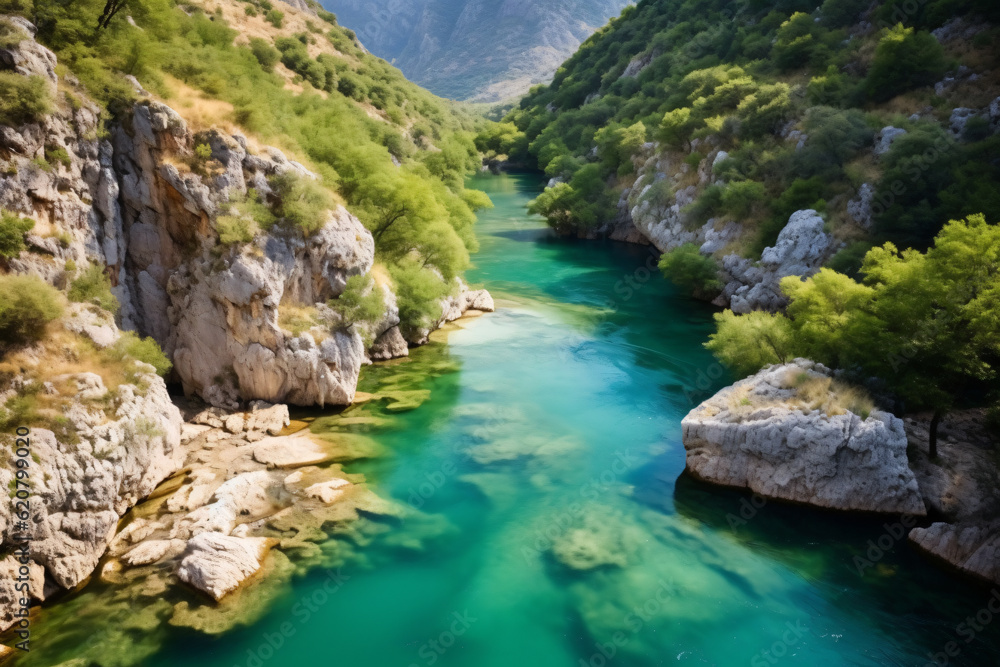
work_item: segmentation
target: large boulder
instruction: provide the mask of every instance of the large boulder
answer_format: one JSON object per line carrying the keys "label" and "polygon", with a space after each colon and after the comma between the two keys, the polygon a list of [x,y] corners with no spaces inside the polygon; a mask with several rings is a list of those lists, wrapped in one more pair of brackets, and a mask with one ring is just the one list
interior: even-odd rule
{"label": "large boulder", "polygon": [[850,402],[851,397],[834,383],[827,367],[800,358],[792,363],[772,366],[717,393],[689,413],[682,422],[684,445],[687,451],[687,471],[700,480],[748,489],[765,497],[833,509],[925,515],[925,509],[916,480],[907,463],[907,439],[902,421],[890,414],[876,410],[866,411]]}
{"label": "large boulder", "polygon": [[910,542],[927,553],[948,563],[963,572],[996,583],[1000,583],[1000,519],[989,522],[975,521],[964,521],[953,524],[942,522],[935,522],[931,526],[914,528],[909,535]]}
{"label": "large boulder", "polygon": [[266,538],[242,537],[231,536],[216,532],[203,532],[190,540],[176,571],[179,579],[219,600],[238,588],[244,581],[260,569],[261,563],[274,541]]}
{"label": "large boulder", "polygon": [[825,220],[814,210],[795,211],[779,235],[775,245],[764,250],[758,264],[733,253],[723,258],[723,275],[725,287],[716,301],[717,305],[728,306],[736,313],[744,314],[756,310],[776,311],[787,305],[787,299],[780,289],[780,281],[787,276],[807,277],[816,273],[834,249],[833,237],[825,231]]}

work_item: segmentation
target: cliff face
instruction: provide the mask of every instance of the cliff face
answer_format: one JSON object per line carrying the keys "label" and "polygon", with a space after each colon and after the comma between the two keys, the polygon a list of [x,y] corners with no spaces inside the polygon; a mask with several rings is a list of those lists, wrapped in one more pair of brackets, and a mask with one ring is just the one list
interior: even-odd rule
{"label": "cliff face", "polygon": [[[211,131],[195,135],[172,108],[148,98],[138,103],[111,127],[110,136],[99,137],[98,110],[77,90],[77,108],[59,108],[39,121],[16,128],[2,127],[0,149],[7,158],[0,180],[0,206],[36,219],[38,240],[34,249],[9,262],[13,272],[38,274],[54,285],[67,280],[64,262],[104,264],[120,306],[120,325],[153,337],[173,360],[184,390],[215,405],[233,407],[241,400],[261,399],[307,405],[351,403],[360,368],[367,358],[361,334],[321,304],[340,295],[349,277],[368,273],[374,261],[374,241],[362,224],[341,206],[330,212],[321,228],[309,235],[277,226],[246,244],[223,246],[213,223],[229,201],[245,196],[250,187],[263,199],[271,195],[271,178],[290,173],[303,180],[319,178],[272,147],[253,151],[244,136]],[[52,53],[28,38],[7,51],[7,58],[23,63],[18,73],[43,77],[54,92],[57,84]],[[279,325],[280,308],[290,307],[318,308],[315,330],[294,335]],[[399,323],[390,293],[386,313],[371,334],[376,338]],[[40,161],[59,149],[67,158],[42,165]]]}
{"label": "cliff face", "polygon": [[590,35],[629,4],[623,0],[588,0],[582,3],[559,0],[489,2],[485,0],[420,0],[410,3],[387,0],[364,2],[357,0],[326,0],[325,7],[336,13],[343,24],[354,29],[363,43],[376,54],[394,63],[412,80],[440,95],[456,99],[490,102],[506,100],[526,92],[532,85],[548,81],[562,62]]}

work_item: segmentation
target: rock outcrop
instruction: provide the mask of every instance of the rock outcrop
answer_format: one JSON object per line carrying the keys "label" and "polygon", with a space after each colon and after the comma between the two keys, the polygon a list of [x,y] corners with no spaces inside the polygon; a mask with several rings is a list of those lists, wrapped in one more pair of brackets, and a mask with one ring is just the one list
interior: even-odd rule
{"label": "rock outcrop", "polygon": [[[30,519],[20,528],[11,503],[0,504],[0,533],[5,544],[16,543],[15,536],[30,536],[31,597],[43,601],[46,590],[70,589],[89,578],[109,545],[121,516],[153,491],[160,482],[180,468],[185,458],[180,446],[181,414],[168,395],[165,384],[150,365],[134,361],[134,380],[109,390],[100,374],[89,372],[57,375],[46,374],[48,362],[42,355],[33,360],[29,353],[21,359],[44,383],[49,400],[62,399],[60,436],[48,429],[32,428],[29,434]],[[71,314],[65,329],[90,331],[96,344],[110,331],[110,345],[120,336],[112,321],[97,327],[87,316]],[[0,583],[0,629],[8,627],[13,619],[8,583]],[[0,484],[13,488],[15,466],[5,465],[0,468]],[[0,404],[4,404],[14,390],[0,395]]]}
{"label": "rock outcrop", "polygon": [[980,409],[947,414],[939,429],[940,442],[937,460],[928,459],[928,416],[905,419],[910,446],[910,464],[917,478],[926,505],[936,521],[928,526],[919,526],[910,531],[909,540],[917,548],[969,575],[1000,584],[1000,472],[995,454],[995,443],[984,427],[984,416]]}
{"label": "rock outcrop", "polygon": [[273,542],[264,538],[236,537],[214,532],[206,532],[198,535],[189,542],[177,569],[177,575],[181,580],[219,600],[236,589],[249,577],[259,570],[263,559]]}
{"label": "rock outcrop", "polygon": [[[52,284],[63,285],[73,276],[66,266],[102,265],[112,280],[112,291],[121,305],[117,320],[122,327],[153,337],[174,361],[174,373],[186,392],[217,406],[235,409],[239,403],[257,399],[305,405],[346,405],[352,401],[360,368],[369,359],[359,327],[343,321],[324,304],[340,295],[349,277],[368,273],[374,262],[374,239],[358,220],[341,206],[328,213],[324,226],[307,236],[299,230],[278,225],[242,244],[222,246],[214,222],[230,203],[252,190],[265,200],[272,195],[273,177],[289,174],[304,180],[319,178],[275,148],[252,150],[245,136],[217,131],[194,133],[173,109],[146,96],[103,133],[100,111],[77,86],[72,93],[79,102],[18,128],[0,131],[0,148],[6,156],[0,176],[0,207],[34,218],[38,222],[29,243],[34,252],[25,252],[7,263],[14,272],[36,274]],[[31,39],[32,26],[22,19],[13,19],[26,39],[2,51],[2,59],[19,74],[40,77],[56,88],[55,55]],[[311,310],[316,326],[293,334],[281,325],[281,313],[288,308]],[[388,293],[386,317],[374,327],[364,325],[368,340],[375,340],[400,323],[393,294]],[[399,345],[381,345],[377,357],[404,354]],[[55,152],[65,156],[44,166],[38,160]],[[61,84],[73,89],[75,80],[67,76]]]}
{"label": "rock outcrop", "polygon": [[762,254],[760,262],[756,264],[743,257],[733,254],[724,256],[722,270],[725,286],[715,303],[722,306],[729,305],[733,312],[742,314],[757,310],[777,311],[787,305],[787,298],[780,289],[780,281],[787,276],[807,277],[815,274],[830,255],[834,245],[833,238],[824,231],[825,222],[815,210],[803,210],[793,214],[779,235],[775,246],[766,248]]}
{"label": "rock outcrop", "polygon": [[723,390],[691,411],[682,421],[684,445],[687,451],[687,472],[704,481],[752,490],[764,497],[807,504],[830,509],[925,515],[925,510],[916,479],[907,464],[907,442],[902,420],[876,409],[863,417],[840,404],[829,370],[819,364],[800,359],[788,364],[772,366]]}

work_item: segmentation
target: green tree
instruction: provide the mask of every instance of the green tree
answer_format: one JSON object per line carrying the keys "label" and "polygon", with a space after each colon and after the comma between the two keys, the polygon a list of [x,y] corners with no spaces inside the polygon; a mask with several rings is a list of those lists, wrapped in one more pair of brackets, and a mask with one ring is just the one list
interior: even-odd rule
{"label": "green tree", "polygon": [[691,136],[698,123],[698,119],[692,116],[692,110],[688,108],[679,108],[665,114],[660,124],[658,135],[659,140],[671,147],[677,149],[689,146]]}
{"label": "green tree", "polygon": [[662,255],[658,265],[664,276],[679,287],[694,295],[706,295],[712,292],[717,292],[722,286],[718,276],[718,267],[712,258],[701,254],[697,245],[689,243],[680,246]]}
{"label": "green tree", "polygon": [[925,31],[917,31],[899,24],[887,30],[880,40],[866,82],[866,89],[870,99],[881,102],[914,88],[930,85],[941,79],[948,67],[943,48],[934,36]]}
{"label": "green tree", "polygon": [[747,376],[770,364],[784,363],[794,358],[791,323],[786,316],[756,311],[741,316],[727,310],[714,316],[717,328],[715,333],[710,336],[706,347],[724,364],[740,375]]}

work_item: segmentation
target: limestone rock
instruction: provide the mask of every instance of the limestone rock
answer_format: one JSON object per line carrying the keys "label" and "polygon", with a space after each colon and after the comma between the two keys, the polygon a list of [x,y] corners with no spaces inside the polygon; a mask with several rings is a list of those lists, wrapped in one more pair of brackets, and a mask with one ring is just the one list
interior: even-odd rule
{"label": "limestone rock", "polygon": [[271,467],[284,468],[298,467],[318,464],[330,460],[330,454],[309,436],[297,435],[271,439],[254,448],[253,453],[254,460]]}
{"label": "limestone rock", "polygon": [[875,191],[872,185],[868,183],[864,183],[859,188],[856,197],[848,202],[847,208],[847,212],[856,223],[864,229],[869,230],[873,223],[872,217],[873,213],[872,205],[874,200]]}
{"label": "limestone rock", "polygon": [[129,566],[135,566],[151,564],[168,557],[177,555],[184,551],[185,545],[183,540],[174,539],[172,540],[155,540],[143,541],[123,556],[121,560]]}
{"label": "limestone rock", "polygon": [[994,583],[1000,583],[1000,519],[987,523],[972,521],[960,522],[956,524],[937,522],[928,527],[917,527],[910,531],[909,538],[914,545],[931,555],[949,563],[965,573],[979,577]]}
{"label": "limestone rock", "polygon": [[848,410],[833,415],[802,405],[797,397],[796,382],[827,381],[831,373],[824,366],[800,358],[793,363],[769,367],[723,390],[691,411],[682,422],[684,445],[687,451],[687,470],[699,480],[748,489],[766,497],[833,509],[925,515],[925,509],[916,480],[907,463],[907,442],[902,420],[875,409],[866,419]]}
{"label": "limestone rock", "polygon": [[896,139],[907,134],[906,130],[890,126],[886,126],[876,136],[874,150],[875,155],[881,156],[887,153]]}
{"label": "limestone rock", "polygon": [[807,277],[816,273],[833,250],[833,238],[824,231],[825,222],[815,210],[804,210],[793,213],[774,246],[765,249],[758,265],[738,255],[728,255],[723,258],[722,273],[725,286],[716,303],[721,306],[728,305],[736,313],[746,313],[756,310],[775,311],[785,306],[788,300],[780,290],[780,279],[789,276]]}
{"label": "limestone rock", "polygon": [[198,535],[189,542],[176,571],[179,578],[193,587],[210,595],[217,601],[234,591],[248,578],[260,569],[262,561],[270,547],[271,541],[265,538],[235,537],[218,533],[206,532]]}
{"label": "limestone rock", "polygon": [[386,360],[408,356],[408,345],[398,326],[391,328],[378,337],[369,351],[369,357],[374,361]]}

